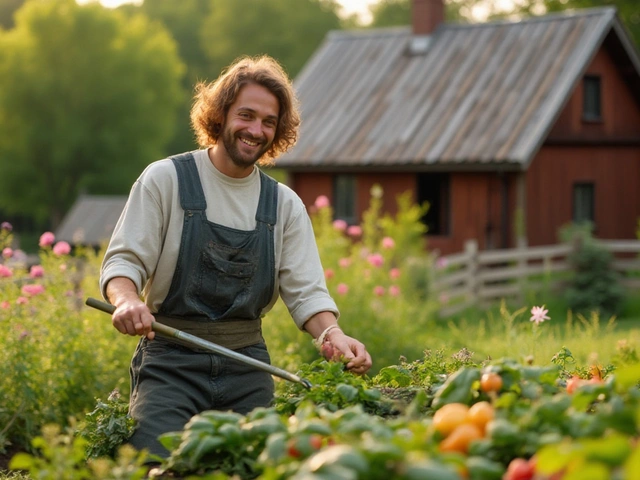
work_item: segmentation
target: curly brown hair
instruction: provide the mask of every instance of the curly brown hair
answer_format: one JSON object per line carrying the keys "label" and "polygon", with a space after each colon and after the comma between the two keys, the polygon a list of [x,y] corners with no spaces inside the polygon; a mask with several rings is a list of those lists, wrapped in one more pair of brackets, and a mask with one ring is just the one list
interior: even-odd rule
{"label": "curly brown hair", "polygon": [[241,89],[248,84],[257,84],[264,87],[274,94],[278,100],[280,109],[273,143],[258,163],[263,165],[273,164],[275,159],[293,146],[297,142],[300,119],[297,99],[291,81],[280,64],[274,59],[266,55],[254,57],[242,56],[235,61],[212,83],[200,83],[196,86],[194,100],[190,115],[192,124],[198,144],[202,147],[208,147],[218,142],[230,106],[236,99]]}

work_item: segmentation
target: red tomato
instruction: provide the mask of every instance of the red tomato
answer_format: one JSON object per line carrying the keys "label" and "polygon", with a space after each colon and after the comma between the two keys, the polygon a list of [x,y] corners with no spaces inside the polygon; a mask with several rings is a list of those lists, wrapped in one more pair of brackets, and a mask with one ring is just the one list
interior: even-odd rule
{"label": "red tomato", "polygon": [[532,463],[522,458],[516,458],[511,461],[503,478],[505,480],[529,480],[533,479],[535,471],[534,466]]}

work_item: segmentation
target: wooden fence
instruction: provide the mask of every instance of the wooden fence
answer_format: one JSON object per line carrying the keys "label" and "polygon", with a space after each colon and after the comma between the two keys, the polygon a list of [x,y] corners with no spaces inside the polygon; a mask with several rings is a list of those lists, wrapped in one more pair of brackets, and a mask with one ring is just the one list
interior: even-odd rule
{"label": "wooden fence", "polygon": [[[440,317],[447,317],[473,306],[485,306],[503,299],[524,300],[525,293],[549,291],[556,292],[561,290],[572,270],[567,259],[573,248],[570,244],[559,244],[555,245],[484,251],[479,251],[475,239],[466,243],[464,252],[440,257],[435,262],[432,272],[431,290],[440,303]],[[631,291],[640,293],[640,240],[600,240],[596,242],[614,254],[613,267],[620,274],[621,284]]]}

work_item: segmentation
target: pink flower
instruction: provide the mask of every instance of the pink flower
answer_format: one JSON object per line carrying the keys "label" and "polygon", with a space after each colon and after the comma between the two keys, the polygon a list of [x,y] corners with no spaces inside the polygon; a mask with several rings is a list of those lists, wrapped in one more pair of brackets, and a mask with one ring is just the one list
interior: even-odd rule
{"label": "pink flower", "polygon": [[362,235],[362,229],[360,226],[356,225],[352,225],[347,228],[347,234],[352,237],[358,237]]}
{"label": "pink flower", "polygon": [[22,287],[21,292],[24,294],[28,296],[34,296],[44,292],[45,290],[44,286],[39,284],[27,284]]}
{"label": "pink flower", "polygon": [[338,263],[341,268],[346,268],[350,266],[351,264],[351,259],[347,257],[343,258],[341,258]]}
{"label": "pink flower", "polygon": [[444,257],[439,257],[436,262],[436,265],[438,269],[442,269],[446,268],[448,264],[448,260]]}
{"label": "pink flower", "polygon": [[51,246],[54,243],[55,239],[55,235],[51,232],[44,232],[40,237],[39,242],[39,246],[43,248],[47,246]]}
{"label": "pink flower", "polygon": [[0,308],[5,309],[11,308],[10,307],[10,302],[6,300],[1,303],[0,304]]}
{"label": "pink flower", "polygon": [[347,285],[344,283],[339,283],[337,287],[337,293],[341,295],[345,295],[348,293],[349,289],[348,285]]}
{"label": "pink flower", "polygon": [[389,288],[389,294],[392,296],[396,297],[400,295],[400,287],[396,285],[391,285]]}
{"label": "pink flower", "polygon": [[13,255],[13,249],[9,248],[11,247],[7,247],[2,250],[2,256],[6,259],[11,258]]}
{"label": "pink flower", "polygon": [[59,256],[66,255],[70,253],[71,249],[70,245],[67,242],[63,241],[59,241],[53,248],[53,252],[54,254]]}
{"label": "pink flower", "polygon": [[323,195],[319,195],[316,199],[314,204],[316,208],[320,209],[325,208],[330,206],[330,202],[327,196]]}
{"label": "pink flower", "polygon": [[30,335],[29,331],[25,330],[24,330],[20,333],[19,338],[19,340],[23,340]]}
{"label": "pink flower", "polygon": [[7,278],[12,276],[13,275],[13,271],[9,268],[4,265],[1,265],[0,263],[0,277],[4,277]]}
{"label": "pink flower", "polygon": [[14,229],[13,228],[12,225],[8,222],[5,221],[0,224],[0,230],[4,230],[10,232]]}
{"label": "pink flower", "polygon": [[530,319],[531,322],[535,322],[536,326],[537,325],[551,318],[546,315],[548,313],[548,309],[544,309],[544,305],[541,307],[532,307],[531,312],[532,315]]}
{"label": "pink flower", "polygon": [[30,271],[29,276],[32,278],[39,278],[43,276],[44,274],[44,270],[42,266],[39,265],[35,265],[30,268]]}
{"label": "pink flower", "polygon": [[382,266],[384,262],[384,258],[381,254],[377,253],[373,254],[372,254],[367,257],[367,261],[373,266],[376,267],[380,267]]}
{"label": "pink flower", "polygon": [[394,279],[398,279],[400,276],[400,269],[396,268],[392,268],[389,272],[390,278],[396,280]]}
{"label": "pink flower", "polygon": [[384,237],[382,240],[382,247],[385,249],[393,249],[395,246],[395,241],[390,237]]}
{"label": "pink flower", "polygon": [[379,286],[379,285],[375,287],[374,286],[373,294],[377,296],[383,296],[385,293],[385,289],[383,286]]}
{"label": "pink flower", "polygon": [[28,299],[25,297],[21,296],[16,299],[16,303],[20,305],[28,303]]}
{"label": "pink flower", "polygon": [[325,270],[324,275],[325,273],[325,278],[328,280],[334,277],[335,275],[335,271],[329,268]]}
{"label": "pink flower", "polygon": [[59,266],[59,270],[62,272],[66,271],[67,270],[67,266],[66,264],[62,264]]}
{"label": "pink flower", "polygon": [[449,300],[449,296],[445,293],[443,293],[439,296],[439,300],[441,304],[448,304]]}
{"label": "pink flower", "polygon": [[337,219],[333,221],[333,227],[337,230],[343,232],[347,230],[348,225],[346,221],[341,219]]}

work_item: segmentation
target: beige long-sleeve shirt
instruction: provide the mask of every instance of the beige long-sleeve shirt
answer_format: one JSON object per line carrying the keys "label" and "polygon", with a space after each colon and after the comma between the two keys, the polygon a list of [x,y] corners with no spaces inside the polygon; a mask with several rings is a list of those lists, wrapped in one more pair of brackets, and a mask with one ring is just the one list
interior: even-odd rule
{"label": "beige long-sleeve shirt", "polygon": [[[184,213],[180,205],[177,174],[171,159],[165,159],[150,164],[133,185],[126,205],[114,231],[103,260],[100,279],[102,294],[106,299],[106,284],[114,277],[126,277],[132,280],[153,313],[157,312],[168,292],[175,268],[181,239]],[[274,232],[275,254],[275,286],[273,298],[261,315],[267,314],[280,295],[299,329],[312,316],[319,312],[329,311],[338,316],[339,312],[327,289],[310,219],[300,198],[287,186],[278,183],[278,217]],[[206,150],[199,150],[193,153],[207,202],[207,217],[209,221],[239,230],[253,230],[256,226],[255,215],[260,195],[260,174],[256,167],[249,176],[240,179],[228,177],[217,170],[210,161]]]}

